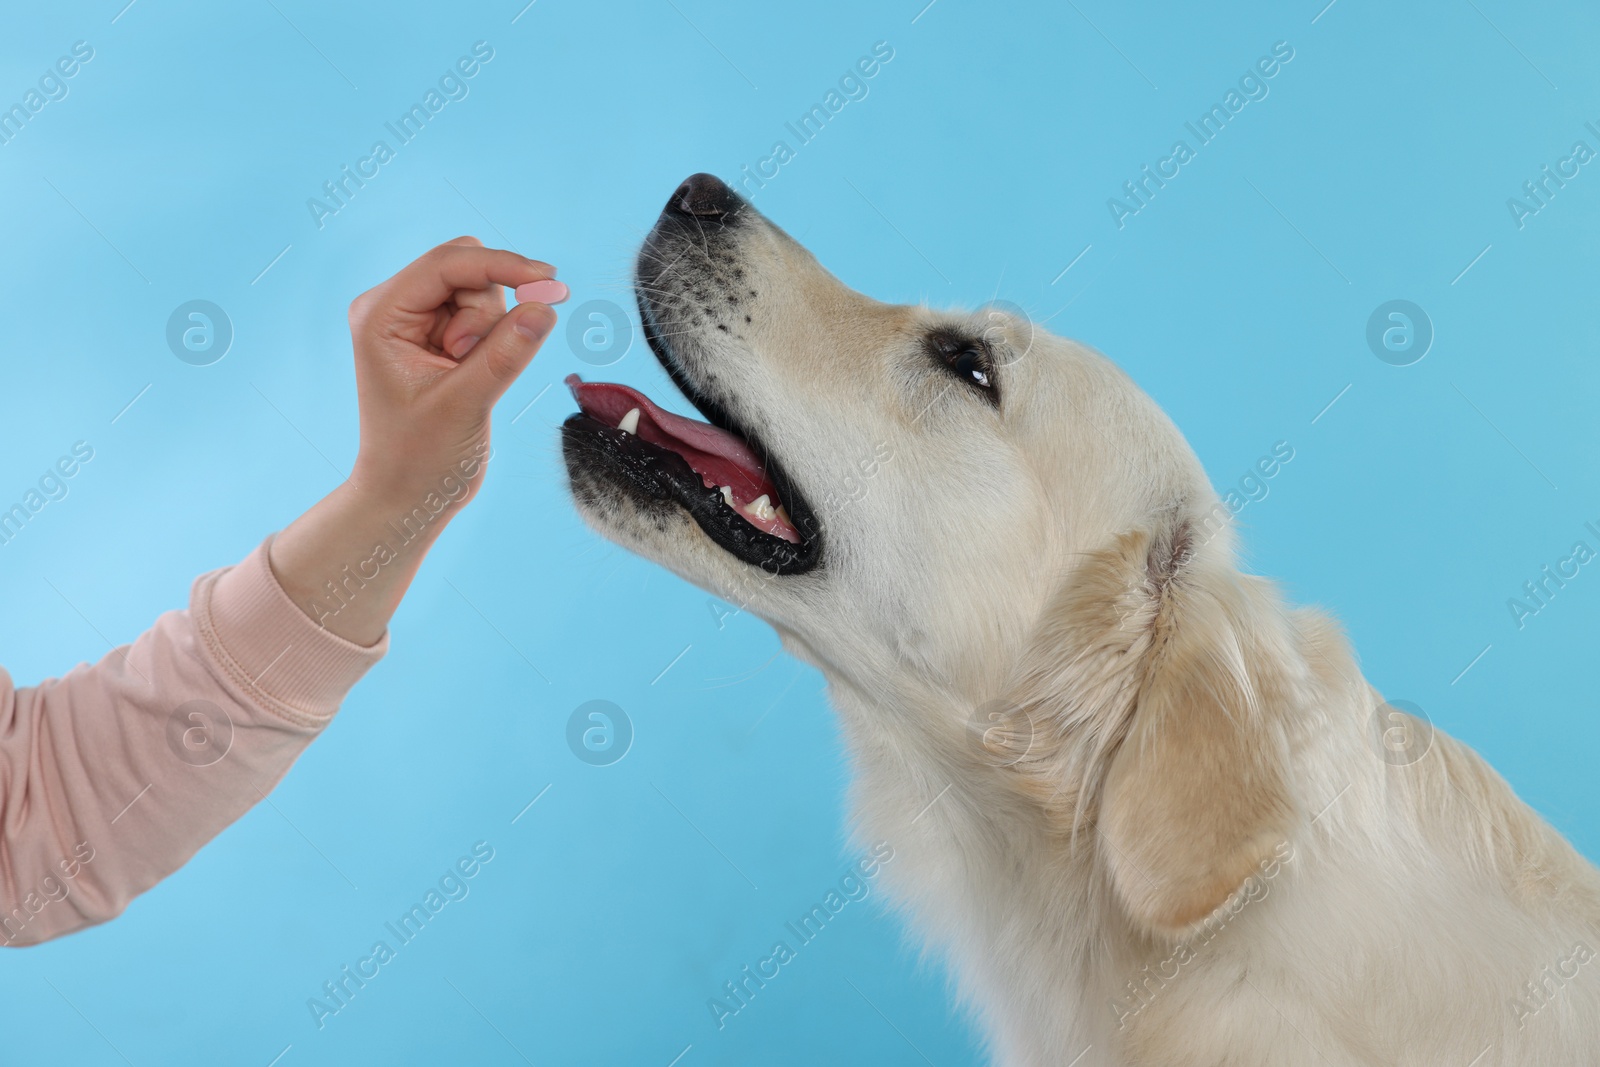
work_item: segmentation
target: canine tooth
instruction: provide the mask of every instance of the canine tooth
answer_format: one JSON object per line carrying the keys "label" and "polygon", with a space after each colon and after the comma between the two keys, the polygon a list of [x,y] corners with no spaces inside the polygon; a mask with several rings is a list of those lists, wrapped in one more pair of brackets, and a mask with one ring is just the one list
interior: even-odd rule
{"label": "canine tooth", "polygon": [[792,527],[793,523],[786,509],[783,505],[779,505],[775,510],[776,517]]}
{"label": "canine tooth", "polygon": [[641,412],[640,408],[636,407],[631,409],[626,413],[618,424],[618,428],[629,434],[636,434]]}
{"label": "canine tooth", "polygon": [[768,494],[763,494],[745,506],[745,512],[763,520],[771,520],[777,514],[771,505]]}
{"label": "canine tooth", "polygon": [[726,504],[731,508],[736,508],[731,488],[728,484],[720,487],[720,491]]}

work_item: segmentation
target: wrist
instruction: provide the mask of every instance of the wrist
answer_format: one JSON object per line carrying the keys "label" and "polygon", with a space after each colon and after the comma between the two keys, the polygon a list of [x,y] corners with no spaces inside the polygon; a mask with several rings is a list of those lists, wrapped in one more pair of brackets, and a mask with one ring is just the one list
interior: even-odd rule
{"label": "wrist", "polygon": [[428,526],[454,516],[476,493],[483,481],[489,450],[485,442],[458,460],[435,463],[366,462],[359,456],[346,486],[375,514],[395,522],[406,516],[420,519],[425,514]]}

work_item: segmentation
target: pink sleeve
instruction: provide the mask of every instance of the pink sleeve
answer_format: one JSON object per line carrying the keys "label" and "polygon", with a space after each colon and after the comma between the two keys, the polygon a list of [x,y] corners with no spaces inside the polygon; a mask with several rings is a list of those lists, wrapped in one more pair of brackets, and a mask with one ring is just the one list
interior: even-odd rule
{"label": "pink sleeve", "polygon": [[193,583],[188,611],[168,611],[130,645],[115,649],[93,666],[81,664],[60,678],[20,690],[0,671],[0,945],[31,945],[117,916],[133,898],[185,863],[198,849],[267,794],[334,714],[345,694],[387,650],[388,633],[373,647],[360,647],[319,627],[290,600],[272,573],[267,558],[270,536],[242,564],[204,574]]}

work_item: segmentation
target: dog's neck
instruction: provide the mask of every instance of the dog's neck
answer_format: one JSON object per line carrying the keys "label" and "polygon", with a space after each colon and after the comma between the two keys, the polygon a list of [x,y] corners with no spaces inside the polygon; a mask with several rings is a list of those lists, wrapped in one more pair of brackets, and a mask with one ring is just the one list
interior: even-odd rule
{"label": "dog's neck", "polygon": [[[882,874],[892,895],[915,915],[918,932],[947,957],[966,1000],[985,1019],[992,1038],[1003,1043],[1010,1034],[1051,1032],[1047,1047],[1065,1047],[1069,1041],[1106,1048],[1115,1020],[1101,993],[1105,945],[1124,941],[1111,934],[1122,921],[1095,871],[1092,847],[1075,848],[1052,832],[1043,811],[998,781],[979,773],[971,752],[966,701],[869,691],[830,677],[830,696],[839,713],[854,765],[855,828],[864,846],[886,840],[896,852]],[[1031,1062],[1034,1050],[996,1048],[996,1062]],[[1090,1054],[1077,1067],[1097,1062]]]}

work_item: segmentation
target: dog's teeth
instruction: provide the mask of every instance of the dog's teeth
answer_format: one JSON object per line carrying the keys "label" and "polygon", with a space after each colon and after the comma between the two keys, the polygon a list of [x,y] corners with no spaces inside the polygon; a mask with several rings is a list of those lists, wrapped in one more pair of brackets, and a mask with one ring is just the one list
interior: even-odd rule
{"label": "dog's teeth", "polygon": [[763,494],[745,506],[745,512],[765,521],[769,521],[775,517],[777,513],[770,504],[770,500],[768,494]]}
{"label": "dog's teeth", "polygon": [[775,516],[793,528],[793,523],[786,509],[783,505],[779,505],[775,510]]}
{"label": "dog's teeth", "polygon": [[628,434],[636,434],[641,412],[640,408],[636,407],[629,410],[620,421],[617,428]]}
{"label": "dog's teeth", "polygon": [[720,491],[728,507],[732,508],[736,508],[730,485],[725,485],[720,487]]}

